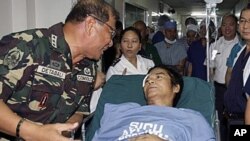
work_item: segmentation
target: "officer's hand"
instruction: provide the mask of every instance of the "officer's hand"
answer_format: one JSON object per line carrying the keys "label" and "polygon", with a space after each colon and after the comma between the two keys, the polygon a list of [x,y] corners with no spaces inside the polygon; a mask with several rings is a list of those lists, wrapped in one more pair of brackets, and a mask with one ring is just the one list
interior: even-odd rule
{"label": "officer's hand", "polygon": [[43,125],[39,125],[38,130],[33,133],[32,139],[24,139],[27,141],[31,140],[40,141],[71,141],[74,139],[67,137],[66,137],[62,135],[63,131],[75,132],[73,131],[78,127],[78,123],[70,124],[72,123],[66,123],[64,124],[58,123],[56,124],[51,124]]}
{"label": "officer's hand", "polygon": [[105,74],[103,72],[97,71],[97,74],[95,83],[94,90],[96,90],[100,88],[104,85],[106,80],[105,81],[106,77]]}

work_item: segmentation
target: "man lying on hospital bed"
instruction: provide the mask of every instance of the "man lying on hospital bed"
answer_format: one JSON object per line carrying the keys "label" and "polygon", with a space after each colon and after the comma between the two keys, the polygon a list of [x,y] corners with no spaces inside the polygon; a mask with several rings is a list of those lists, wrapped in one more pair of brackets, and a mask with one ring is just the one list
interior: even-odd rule
{"label": "man lying on hospital bed", "polygon": [[143,87],[148,106],[141,106],[136,103],[125,103],[116,105],[114,104],[106,104],[105,107],[103,116],[101,120],[101,126],[94,136],[93,141],[122,141],[126,140],[133,141],[163,141],[211,141],[215,140],[214,131],[204,117],[200,113],[193,110],[180,108],[173,108],[177,103],[180,97],[181,92],[183,88],[183,81],[182,76],[173,69],[162,64],[161,66],[156,66],[150,69],[147,75],[143,81]]}

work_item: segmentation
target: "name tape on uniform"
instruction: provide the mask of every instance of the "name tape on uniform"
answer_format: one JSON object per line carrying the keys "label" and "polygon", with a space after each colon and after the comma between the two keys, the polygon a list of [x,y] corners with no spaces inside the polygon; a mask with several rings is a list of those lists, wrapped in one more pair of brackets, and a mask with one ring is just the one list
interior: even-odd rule
{"label": "name tape on uniform", "polygon": [[61,71],[60,71],[50,68],[42,66],[38,66],[37,72],[38,72],[52,76],[63,79],[65,79],[66,73],[65,73]]}
{"label": "name tape on uniform", "polygon": [[91,82],[89,83],[93,82],[93,77],[91,76],[81,75],[77,75],[77,80],[80,81]]}
{"label": "name tape on uniform", "polygon": [[232,141],[249,141],[250,137],[250,125],[230,125],[229,140]]}

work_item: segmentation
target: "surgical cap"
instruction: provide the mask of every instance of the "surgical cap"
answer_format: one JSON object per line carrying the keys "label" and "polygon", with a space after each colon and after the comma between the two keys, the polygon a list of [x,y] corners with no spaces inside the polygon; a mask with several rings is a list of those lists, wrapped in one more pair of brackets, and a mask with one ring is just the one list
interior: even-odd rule
{"label": "surgical cap", "polygon": [[199,28],[197,25],[192,24],[188,24],[187,27],[186,32],[191,31],[198,32]]}
{"label": "surgical cap", "polygon": [[172,21],[169,21],[165,22],[164,27],[164,29],[176,29],[177,26],[176,21],[170,20]]}

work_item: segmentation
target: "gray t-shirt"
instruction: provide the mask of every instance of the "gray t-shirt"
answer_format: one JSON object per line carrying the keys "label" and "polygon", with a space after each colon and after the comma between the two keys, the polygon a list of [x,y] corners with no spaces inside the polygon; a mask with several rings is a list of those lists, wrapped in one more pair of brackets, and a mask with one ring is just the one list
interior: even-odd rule
{"label": "gray t-shirt", "polygon": [[100,125],[100,129],[96,131],[93,141],[105,141],[109,140],[116,141],[126,141],[132,138],[145,134],[152,134],[157,136],[162,139],[172,141],[215,141],[215,136],[213,131],[211,127],[206,120],[200,113],[193,110],[178,108],[169,107],[163,106],[157,106],[153,105],[141,106],[138,103],[131,103],[115,104],[106,104],[103,117],[102,117]]}
{"label": "gray t-shirt", "polygon": [[156,47],[160,57],[163,64],[168,65],[178,65],[181,60],[187,57],[187,52],[183,40],[177,40],[176,42],[169,47],[167,47],[167,45],[165,41],[161,41],[161,42],[155,44],[155,48]]}

